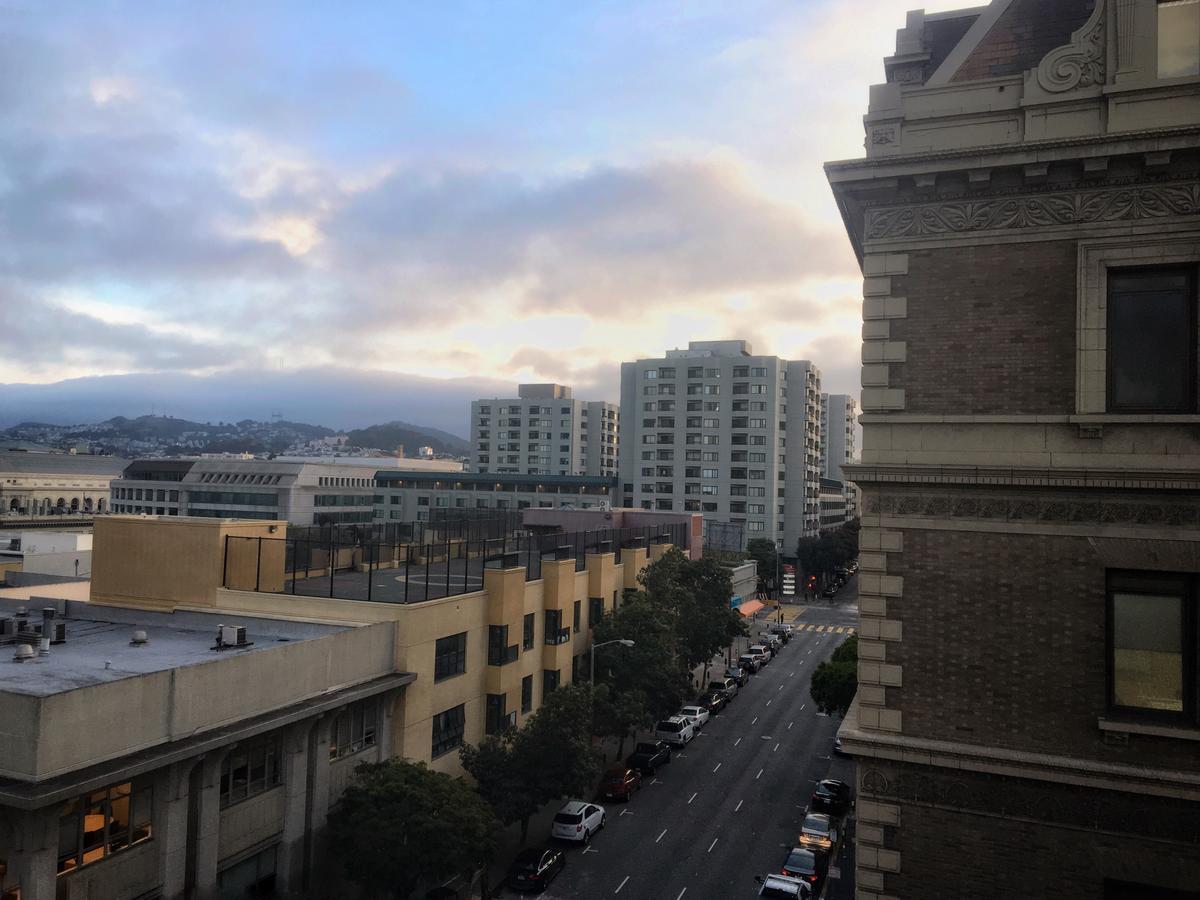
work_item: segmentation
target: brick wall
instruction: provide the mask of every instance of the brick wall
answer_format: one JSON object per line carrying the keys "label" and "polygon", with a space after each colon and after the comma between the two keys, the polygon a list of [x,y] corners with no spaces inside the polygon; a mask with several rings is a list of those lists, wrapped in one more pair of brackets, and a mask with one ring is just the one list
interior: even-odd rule
{"label": "brick wall", "polygon": [[951,79],[955,82],[1018,74],[1037,65],[1051,50],[1070,42],[1071,33],[1084,24],[1094,8],[1095,0],[1014,0]]}
{"label": "brick wall", "polygon": [[903,688],[888,688],[888,707],[902,710],[905,735],[1096,759],[1105,762],[1200,771],[1200,757],[1193,742],[1132,734],[1126,747],[1106,744],[1096,722],[1106,710],[1105,569],[1086,537],[906,529],[903,536],[903,552],[889,557],[888,574],[903,576],[903,597],[888,600],[888,616],[903,621],[903,641],[888,644],[888,662],[903,665]]}
{"label": "brick wall", "polygon": [[907,318],[892,320],[890,340],[907,342],[907,362],[890,366],[890,386],[905,388],[906,413],[1061,414],[1074,412],[1076,295],[1076,245],[1073,240],[910,251],[908,275],[892,277],[893,296],[907,296]]}

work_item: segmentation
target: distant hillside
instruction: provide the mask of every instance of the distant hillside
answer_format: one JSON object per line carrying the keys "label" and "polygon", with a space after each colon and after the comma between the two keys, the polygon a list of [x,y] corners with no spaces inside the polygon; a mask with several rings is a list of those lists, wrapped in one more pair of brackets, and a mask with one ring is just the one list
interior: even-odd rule
{"label": "distant hillside", "polygon": [[419,446],[431,446],[436,452],[458,456],[469,455],[469,443],[461,438],[440,430],[398,421],[348,431],[349,443],[354,446],[390,451],[394,451],[398,446],[403,446],[407,455],[413,456]]}

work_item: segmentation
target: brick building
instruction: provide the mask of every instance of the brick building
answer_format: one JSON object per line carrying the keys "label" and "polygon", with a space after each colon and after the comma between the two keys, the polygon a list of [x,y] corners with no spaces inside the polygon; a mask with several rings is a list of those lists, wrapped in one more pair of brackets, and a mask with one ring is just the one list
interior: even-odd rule
{"label": "brick building", "polygon": [[1197,289],[1200,242],[1200,3],[1145,0],[995,0],[986,7],[934,15],[911,13],[885,66],[887,82],[871,88],[865,159],[830,163],[826,169],[864,273],[862,461],[847,471],[863,493],[859,694],[840,734],[858,764],[857,888],[860,899],[1054,896],[1061,900],[1200,897],[1200,419]]}

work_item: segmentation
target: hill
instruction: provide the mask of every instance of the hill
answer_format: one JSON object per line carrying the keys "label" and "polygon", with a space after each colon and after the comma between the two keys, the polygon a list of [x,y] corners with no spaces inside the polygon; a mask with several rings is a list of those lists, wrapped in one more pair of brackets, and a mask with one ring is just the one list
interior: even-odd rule
{"label": "hill", "polygon": [[470,444],[461,438],[438,429],[420,426],[400,421],[394,421],[348,432],[349,443],[354,446],[389,451],[393,451],[399,446],[403,446],[407,455],[413,455],[419,446],[431,446],[436,452],[459,456],[469,455]]}

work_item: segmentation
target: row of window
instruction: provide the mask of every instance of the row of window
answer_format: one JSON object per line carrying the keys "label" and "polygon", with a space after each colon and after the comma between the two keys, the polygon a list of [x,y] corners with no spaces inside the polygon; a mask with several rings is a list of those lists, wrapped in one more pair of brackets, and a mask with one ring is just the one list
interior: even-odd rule
{"label": "row of window", "polygon": [[178,490],[127,488],[118,487],[113,490],[114,495],[113,499],[128,500],[142,500],[162,502],[178,502],[180,493]]}
{"label": "row of window", "polygon": [[[769,405],[768,401],[735,400],[730,403],[730,409],[734,412],[766,412]],[[722,408],[720,400],[687,400],[685,406],[686,412],[720,412]],[[676,408],[676,401],[672,400],[643,401],[643,412],[674,412]],[[786,415],[786,404],[780,407],[780,413]]]}
{"label": "row of window", "polygon": [[[643,372],[645,380],[673,379],[677,377],[677,367],[662,366],[655,369],[648,369]],[[713,367],[686,367],[686,378],[721,378],[721,369]],[[765,367],[735,366],[732,371],[733,377],[767,377],[769,370]]]}
{"label": "row of window", "polygon": [[200,474],[199,481],[203,483],[224,483],[231,484],[235,483],[246,484],[271,485],[280,483],[282,476],[277,474],[263,473],[239,473],[205,472]]}
{"label": "row of window", "polygon": [[374,483],[374,478],[348,477],[320,476],[318,479],[318,486],[325,487],[371,487]]}

